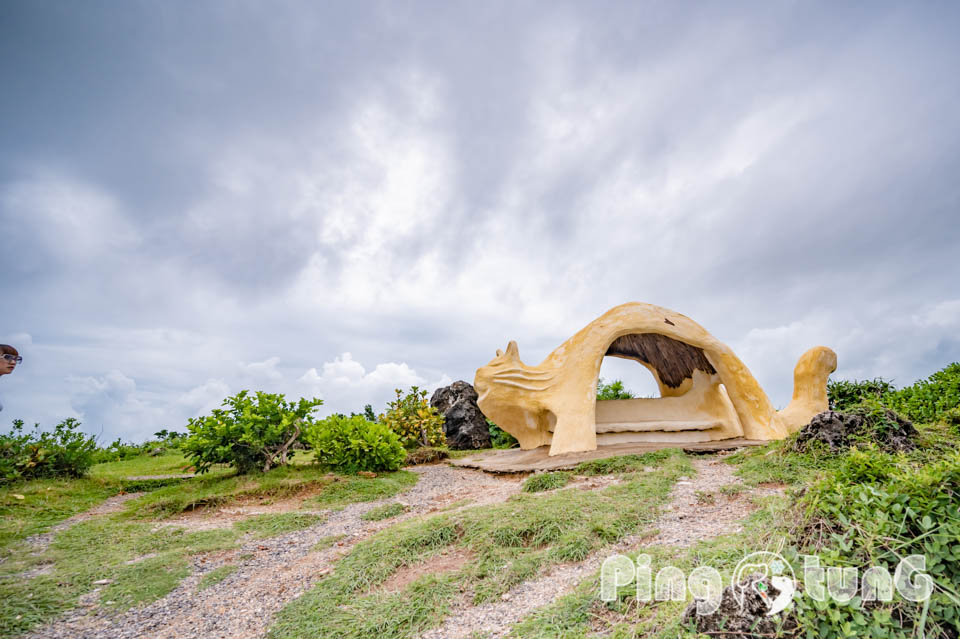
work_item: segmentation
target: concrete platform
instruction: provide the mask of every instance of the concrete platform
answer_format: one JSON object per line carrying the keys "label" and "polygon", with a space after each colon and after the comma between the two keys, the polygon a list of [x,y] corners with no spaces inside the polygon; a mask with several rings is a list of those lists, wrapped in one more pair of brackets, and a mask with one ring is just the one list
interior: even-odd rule
{"label": "concrete platform", "polygon": [[764,445],[770,442],[736,438],[725,440],[682,444],[642,442],[602,445],[593,451],[563,454],[552,457],[548,455],[549,446],[544,446],[529,450],[514,449],[489,451],[450,461],[451,465],[478,469],[496,473],[505,473],[562,470],[572,469],[581,462],[619,456],[644,453],[671,448],[679,448],[690,453],[707,453],[735,449],[743,447]]}

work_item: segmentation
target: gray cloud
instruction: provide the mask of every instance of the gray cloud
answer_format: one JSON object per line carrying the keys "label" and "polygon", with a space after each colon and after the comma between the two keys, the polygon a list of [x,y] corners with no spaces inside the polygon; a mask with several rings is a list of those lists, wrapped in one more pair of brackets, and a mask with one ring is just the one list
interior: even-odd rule
{"label": "gray cloud", "polygon": [[[519,339],[521,357],[534,363],[607,308],[631,299],[658,303],[688,314],[737,349],[780,405],[789,398],[792,367],[802,350],[820,342],[837,348],[841,375],[896,377],[903,384],[960,358],[957,276],[960,132],[956,6],[943,5],[710,4],[679,8],[673,3],[379,3],[289,3],[5,3],[0,10],[0,119],[0,223],[7,248],[0,256],[5,310],[0,339],[31,341],[23,368],[0,382],[6,415],[51,421],[75,414],[107,436],[141,437],[161,427],[176,427],[243,386],[324,395],[328,410],[350,411],[389,400],[392,385],[468,378],[510,339]],[[605,365],[642,392],[650,383],[644,371],[618,368]]]}

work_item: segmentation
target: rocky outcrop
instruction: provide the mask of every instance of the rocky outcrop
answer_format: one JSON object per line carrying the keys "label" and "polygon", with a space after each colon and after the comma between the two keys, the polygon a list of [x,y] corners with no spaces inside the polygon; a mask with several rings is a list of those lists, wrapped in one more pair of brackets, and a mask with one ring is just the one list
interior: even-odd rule
{"label": "rocky outcrop", "polygon": [[[754,574],[737,584],[724,588],[719,605],[714,612],[707,614],[697,614],[697,601],[690,604],[684,614],[684,621],[695,626],[698,632],[714,637],[729,639],[742,639],[746,637],[769,637],[784,636],[796,628],[796,622],[788,613],[782,613],[766,616],[771,609],[769,603],[781,593],[768,577]],[[754,586],[755,582],[761,584],[758,588]]]}
{"label": "rocky outcrop", "polygon": [[825,411],[814,416],[810,422],[798,434],[793,449],[799,452],[807,452],[816,442],[834,452],[839,452],[857,444],[873,443],[886,452],[896,452],[914,449],[918,433],[911,422],[891,410],[858,411],[855,409],[850,412]]}
{"label": "rocky outcrop", "polygon": [[429,401],[445,419],[445,433],[448,446],[453,449],[472,449],[487,448],[491,446],[489,431],[486,419],[477,404],[478,395],[473,386],[464,381],[458,381],[448,386],[437,389]]}

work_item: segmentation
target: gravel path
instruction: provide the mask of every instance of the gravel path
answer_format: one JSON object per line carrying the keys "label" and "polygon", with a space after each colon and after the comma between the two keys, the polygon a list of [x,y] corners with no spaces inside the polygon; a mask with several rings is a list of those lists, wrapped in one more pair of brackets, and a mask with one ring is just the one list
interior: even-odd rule
{"label": "gravel path", "polygon": [[[722,455],[690,460],[697,472],[693,478],[681,478],[671,491],[671,500],[665,509],[665,513],[652,527],[660,530],[656,536],[640,534],[628,537],[578,563],[556,565],[538,578],[518,585],[503,596],[501,601],[474,606],[465,602],[454,608],[442,625],[421,635],[420,639],[459,639],[473,636],[502,637],[509,633],[512,626],[536,610],[551,603],[570,591],[585,578],[599,569],[604,559],[613,554],[626,552],[648,545],[666,544],[687,547],[701,540],[737,532],[741,529],[740,521],[755,508],[746,493],[728,497],[717,493],[712,504],[705,504],[696,494],[717,491],[721,486],[742,483],[733,473],[734,468],[722,462]],[[750,496],[780,492],[775,487],[751,491]]]}
{"label": "gravel path", "polygon": [[[404,520],[440,511],[502,502],[520,491],[524,477],[505,477],[444,465],[432,465],[410,468],[421,476],[415,487],[392,498],[347,506],[311,528],[264,540],[247,540],[237,549],[193,558],[191,575],[166,597],[153,603],[120,613],[98,607],[98,592],[83,596],[80,606],[27,636],[37,639],[147,638],[162,639],[216,638],[249,639],[263,636],[277,611],[310,588],[357,542],[377,531]],[[656,537],[635,535],[580,562],[556,566],[538,578],[516,586],[498,602],[474,606],[465,602],[455,607],[442,626],[422,635],[422,639],[461,638],[477,633],[499,638],[507,633],[512,624],[569,591],[596,569],[611,553],[628,551],[646,544],[688,546],[698,540],[738,531],[739,521],[754,508],[746,494],[726,496],[716,492],[721,486],[740,483],[732,468],[717,457],[693,459],[696,477],[681,479],[674,488],[665,514],[655,523]],[[57,529],[31,539],[38,547],[49,542],[55,532],[86,518],[118,510],[123,502],[139,495],[116,496],[93,510],[59,524]],[[232,524],[238,517],[253,514],[235,506],[198,519],[181,521],[190,528]],[[410,509],[401,516],[378,522],[362,522],[361,515],[370,509],[396,500]],[[200,592],[196,588],[204,574],[227,563],[237,565],[238,570],[219,583]],[[598,489],[618,480],[606,477],[576,479],[567,489]],[[319,540],[341,534],[342,539],[330,547],[313,550]],[[712,503],[697,494],[709,492],[715,494]],[[772,488],[761,490],[760,494],[778,492]]]}
{"label": "gravel path", "polygon": [[[520,491],[521,478],[500,478],[477,471],[440,465],[429,465],[409,469],[421,476],[415,487],[395,497],[348,506],[314,527],[265,540],[250,540],[237,550],[193,559],[192,574],[167,596],[151,604],[119,613],[96,607],[96,595],[85,597],[89,609],[78,608],[29,635],[34,638],[90,639],[97,638],[154,638],[158,639],[219,638],[244,639],[262,636],[270,624],[273,614],[312,586],[315,581],[331,570],[333,562],[348,551],[352,545],[376,531],[406,519],[438,511],[463,500],[470,500],[467,506],[500,502]],[[405,514],[385,521],[364,522],[359,517],[371,508],[397,500],[411,509]],[[238,570],[221,582],[202,591],[196,589],[204,573],[227,563],[236,563]],[[343,539],[332,547],[314,551],[313,547],[322,539],[332,535],[344,535]]]}

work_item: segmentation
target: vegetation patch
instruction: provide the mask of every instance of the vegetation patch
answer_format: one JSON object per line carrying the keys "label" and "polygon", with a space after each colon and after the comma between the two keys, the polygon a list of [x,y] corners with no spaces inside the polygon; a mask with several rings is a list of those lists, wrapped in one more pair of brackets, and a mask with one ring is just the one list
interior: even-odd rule
{"label": "vegetation patch", "polygon": [[420,477],[416,473],[401,470],[396,472],[384,474],[374,478],[340,475],[332,476],[322,492],[310,501],[325,507],[334,507],[354,503],[372,501],[391,497],[414,486]]}
{"label": "vegetation patch", "polygon": [[522,491],[531,493],[552,490],[565,486],[570,480],[573,474],[569,472],[560,471],[554,472],[536,473],[523,482]]}
{"label": "vegetation patch", "polygon": [[248,475],[200,476],[172,485],[163,487],[127,504],[126,515],[140,518],[167,517],[198,508],[219,506],[249,497],[270,498],[282,498],[321,490],[334,482],[334,478],[316,466],[296,466],[286,465],[274,469],[267,473],[257,473]]}
{"label": "vegetation patch", "polygon": [[291,512],[287,513],[264,514],[252,516],[235,523],[234,528],[243,533],[253,533],[255,538],[265,538],[272,537],[309,528],[323,521],[325,517],[315,514]]}
{"label": "vegetation patch", "polygon": [[[173,451],[157,456],[143,455],[126,459],[101,463],[91,468],[90,477],[119,480],[129,477],[166,475],[175,476],[193,473],[195,469],[190,461],[180,451]],[[211,468],[210,473],[217,475],[233,474],[229,466],[223,465]]]}
{"label": "vegetation patch", "polygon": [[408,507],[398,502],[394,502],[382,506],[376,507],[364,513],[360,518],[364,521],[377,521],[392,518],[404,513],[408,510]]}
{"label": "vegetation patch", "polygon": [[636,455],[627,455],[583,462],[576,466],[573,472],[578,475],[602,475],[641,472],[651,468],[659,468],[676,455],[677,449],[668,449]]}
{"label": "vegetation patch", "polygon": [[[100,587],[99,600],[105,605],[123,608],[156,600],[171,591],[189,572],[189,557],[193,554],[233,548],[238,533],[228,530],[186,532],[178,527],[155,530],[151,523],[111,521],[105,518],[96,518],[78,523],[57,534],[50,547],[41,557],[31,554],[25,545],[20,545],[15,555],[0,565],[0,635],[8,636],[25,631],[75,606],[79,596]],[[41,562],[52,564],[50,573],[24,580],[19,574]],[[146,559],[134,561],[146,555]]]}
{"label": "vegetation patch", "polygon": [[[450,452],[448,449],[439,447],[420,447],[406,452],[406,458],[404,463],[408,465],[418,465],[438,462],[450,456]],[[477,451],[468,451],[472,453]]]}
{"label": "vegetation patch", "polygon": [[344,534],[336,534],[334,535],[329,535],[322,538],[310,549],[315,552],[324,550],[333,546],[346,537]]}
{"label": "vegetation patch", "polygon": [[61,480],[45,479],[16,482],[0,486],[0,559],[8,557],[13,551],[14,545],[30,536],[44,532],[51,526],[93,507],[121,491],[119,484],[93,479]]}
{"label": "vegetation patch", "polygon": [[198,591],[202,591],[219,583],[237,571],[238,567],[235,565],[223,565],[204,574],[199,582],[197,587]]}
{"label": "vegetation patch", "polygon": [[932,597],[921,606],[898,597],[888,603],[877,602],[861,608],[859,594],[852,606],[834,601],[818,602],[805,598],[799,602],[797,614],[804,628],[819,628],[822,637],[865,636],[878,627],[887,628],[891,636],[957,637],[960,626],[960,553],[957,549],[960,537],[960,454],[955,452],[933,464],[918,464],[905,455],[893,456],[877,449],[853,450],[843,458],[835,470],[819,481],[800,499],[797,507],[803,523],[796,543],[803,552],[818,555],[824,565],[860,568],[861,573],[871,566],[883,566],[893,575],[902,557],[916,554],[926,557],[925,571],[933,580],[935,587]]}

